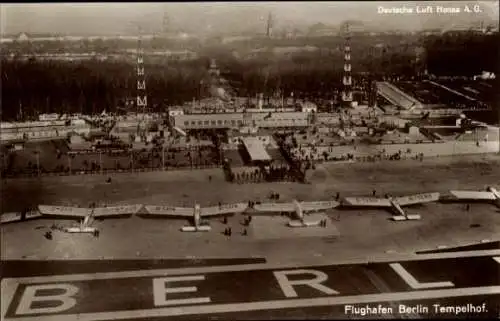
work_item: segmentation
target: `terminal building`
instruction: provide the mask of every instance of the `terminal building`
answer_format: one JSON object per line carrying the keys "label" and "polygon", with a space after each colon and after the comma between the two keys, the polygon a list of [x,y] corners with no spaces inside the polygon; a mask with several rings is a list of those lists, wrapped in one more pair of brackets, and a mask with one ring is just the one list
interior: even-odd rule
{"label": "terminal building", "polygon": [[170,125],[184,130],[222,129],[238,129],[242,127],[253,127],[274,129],[299,128],[304,128],[310,126],[314,120],[313,113],[301,112],[271,112],[255,113],[244,112],[240,113],[225,113],[203,114],[180,114],[170,115]]}
{"label": "terminal building", "polygon": [[0,140],[3,144],[13,140],[45,140],[67,138],[68,134],[72,132],[76,132],[80,134],[87,134],[91,131],[91,127],[85,121],[78,119],[73,119],[69,120],[41,121],[35,121],[16,123],[2,122],[0,125]]}
{"label": "terminal building", "polygon": [[263,141],[258,137],[249,137],[245,137],[241,138],[244,149],[247,153],[248,159],[252,165],[256,166],[263,165],[268,165],[274,160],[269,154],[266,149]]}

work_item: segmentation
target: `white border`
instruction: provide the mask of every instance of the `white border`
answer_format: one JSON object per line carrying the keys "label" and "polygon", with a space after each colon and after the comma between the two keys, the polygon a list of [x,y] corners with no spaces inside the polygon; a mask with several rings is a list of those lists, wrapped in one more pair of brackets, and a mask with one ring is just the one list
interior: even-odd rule
{"label": "white border", "polygon": [[[142,317],[170,316],[245,311],[251,311],[300,307],[305,307],[392,301],[416,300],[452,297],[482,295],[495,295],[500,294],[500,285],[485,287],[449,289],[363,295],[306,299],[282,300],[227,304],[218,304],[199,306],[189,306],[155,309],[92,313],[69,315],[54,315],[6,319],[5,316],[15,294],[19,284],[56,283],[95,280],[105,280],[127,278],[135,278],[171,275],[201,274],[223,272],[265,270],[297,268],[298,264],[252,264],[225,266],[217,266],[165,269],[118,272],[105,272],[89,274],[82,274],[13,278],[1,279],[1,320],[52,320],[56,321],[77,320],[113,320]],[[426,254],[399,259],[397,262],[439,259],[478,257],[490,256],[494,260],[500,263],[500,250],[475,251]],[[384,263],[395,262],[395,260],[387,258],[373,263]],[[328,266],[328,264],[324,263],[309,266],[305,265],[309,268]],[[346,264],[332,264],[341,266]]]}

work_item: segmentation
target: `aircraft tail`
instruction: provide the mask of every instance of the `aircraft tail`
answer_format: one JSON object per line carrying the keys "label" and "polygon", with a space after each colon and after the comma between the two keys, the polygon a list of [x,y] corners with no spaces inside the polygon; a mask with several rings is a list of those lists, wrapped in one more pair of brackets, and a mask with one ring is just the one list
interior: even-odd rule
{"label": "aircraft tail", "polygon": [[296,220],[292,220],[288,222],[288,226],[293,227],[308,227],[319,226],[321,223],[321,221],[306,221]]}
{"label": "aircraft tail", "polygon": [[421,218],[421,216],[417,214],[412,214],[408,215],[395,215],[390,218],[394,221],[399,221],[416,220],[420,220]]}
{"label": "aircraft tail", "polygon": [[185,226],[181,228],[181,231],[184,232],[207,232],[211,230],[211,227],[208,225],[201,225],[199,226]]}

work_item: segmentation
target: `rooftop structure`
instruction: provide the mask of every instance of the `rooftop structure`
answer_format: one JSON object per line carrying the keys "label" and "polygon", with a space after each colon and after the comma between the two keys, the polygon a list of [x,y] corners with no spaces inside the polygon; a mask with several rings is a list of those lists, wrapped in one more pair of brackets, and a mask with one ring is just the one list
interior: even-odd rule
{"label": "rooftop structure", "polygon": [[271,161],[272,159],[270,155],[267,152],[262,141],[257,137],[243,137],[241,140],[250,157],[251,161]]}
{"label": "rooftop structure", "polygon": [[308,127],[312,121],[311,114],[302,112],[270,112],[266,113],[224,113],[202,114],[187,114],[170,116],[170,122],[172,126],[176,126],[182,129],[209,129],[238,128],[242,126],[250,126],[262,128],[287,128]]}
{"label": "rooftop structure", "polygon": [[421,103],[417,100],[402,91],[395,86],[387,82],[377,82],[376,84],[377,88],[377,92],[391,103],[404,109],[410,109],[416,107],[421,107]]}

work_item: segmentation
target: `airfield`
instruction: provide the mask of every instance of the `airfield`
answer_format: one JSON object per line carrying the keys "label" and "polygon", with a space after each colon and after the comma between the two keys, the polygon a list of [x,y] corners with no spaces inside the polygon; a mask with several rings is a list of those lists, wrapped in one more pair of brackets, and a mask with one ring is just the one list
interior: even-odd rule
{"label": "airfield", "polygon": [[[320,264],[324,262],[351,262],[373,260],[382,257],[405,257],[418,251],[498,240],[500,233],[500,210],[491,204],[472,204],[468,213],[464,204],[431,203],[421,206],[408,208],[407,213],[423,215],[421,221],[392,222],[390,213],[384,210],[333,210],[325,212],[329,219],[327,228],[318,227],[301,229],[283,228],[288,219],[279,216],[265,219],[255,218],[248,228],[242,225],[243,216],[232,216],[226,226],[218,218],[209,220],[213,231],[206,233],[183,233],[178,230],[188,223],[182,220],[131,218],[96,221],[93,225],[101,230],[99,239],[88,235],[74,235],[55,232],[53,240],[46,240],[42,235],[52,224],[71,225],[71,221],[51,220],[36,220],[2,226],[2,259],[110,259],[264,257],[270,263]],[[379,196],[389,193],[396,195],[427,192],[445,193],[451,189],[483,189],[488,185],[500,182],[500,155],[479,156],[430,158],[423,161],[409,160],[390,162],[319,165],[309,176],[309,184],[286,183],[236,184],[226,183],[221,169],[140,173],[119,173],[105,176],[91,175],[5,180],[2,187],[2,206],[5,212],[22,210],[21,206],[42,204],[87,206],[94,202],[99,205],[136,204],[191,206],[196,202],[204,206],[244,201],[267,201],[271,192],[280,193],[280,201],[303,200],[326,200],[334,198],[337,192],[344,196],[369,196],[374,188]],[[231,237],[222,234],[228,225],[234,231]],[[113,178],[110,184],[105,182],[108,177]],[[245,227],[249,235],[242,235]]]}

